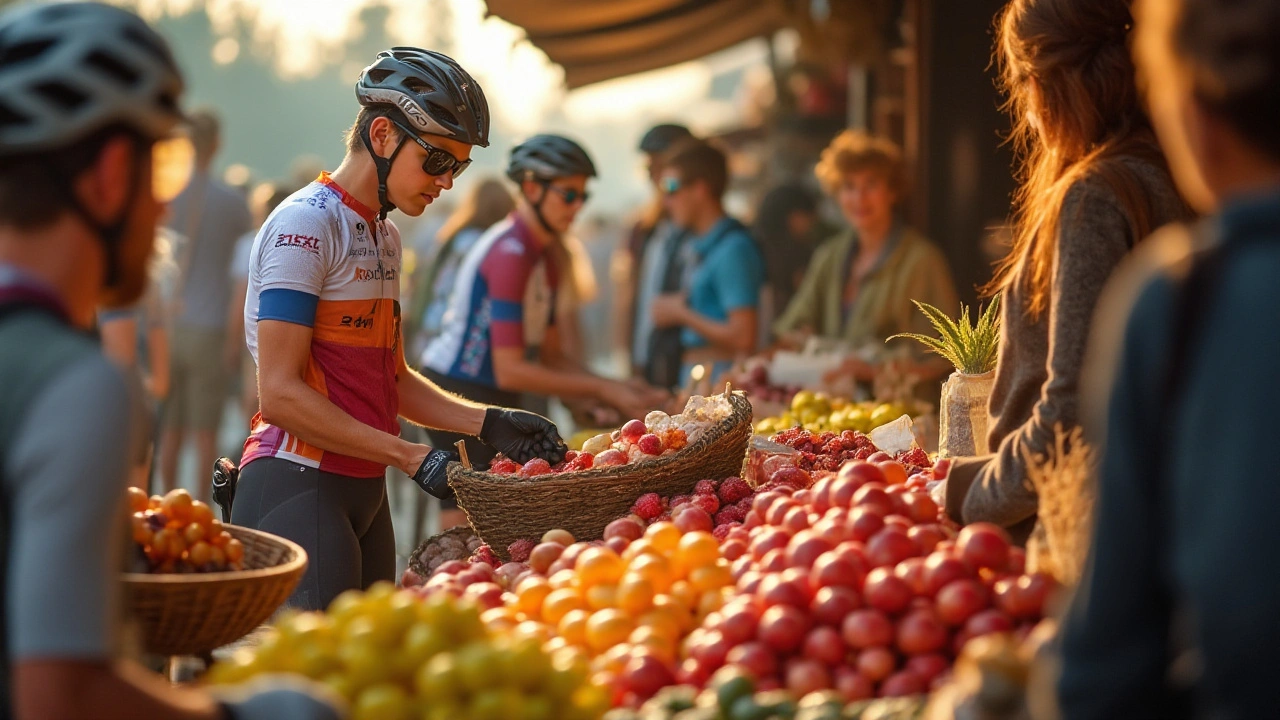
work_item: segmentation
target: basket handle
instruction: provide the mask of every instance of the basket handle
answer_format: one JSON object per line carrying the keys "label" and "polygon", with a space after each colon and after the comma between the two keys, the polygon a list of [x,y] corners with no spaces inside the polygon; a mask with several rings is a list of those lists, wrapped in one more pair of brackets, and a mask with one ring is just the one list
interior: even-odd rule
{"label": "basket handle", "polygon": [[459,440],[455,443],[460,459],[461,463],[465,469],[470,470],[473,468],[469,458],[464,440]]}

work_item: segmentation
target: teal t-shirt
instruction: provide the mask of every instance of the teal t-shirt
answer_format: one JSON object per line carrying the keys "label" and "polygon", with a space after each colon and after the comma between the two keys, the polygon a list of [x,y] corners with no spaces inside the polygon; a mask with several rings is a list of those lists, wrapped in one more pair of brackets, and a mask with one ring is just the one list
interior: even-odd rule
{"label": "teal t-shirt", "polygon": [[[718,322],[726,322],[730,311],[745,308],[758,308],[761,290],[765,280],[764,263],[757,245],[745,227],[734,218],[724,217],[708,233],[692,242],[690,248],[693,260],[688,278],[688,306],[701,315]],[[682,341],[685,348],[707,347],[708,341],[690,328],[683,328]]]}

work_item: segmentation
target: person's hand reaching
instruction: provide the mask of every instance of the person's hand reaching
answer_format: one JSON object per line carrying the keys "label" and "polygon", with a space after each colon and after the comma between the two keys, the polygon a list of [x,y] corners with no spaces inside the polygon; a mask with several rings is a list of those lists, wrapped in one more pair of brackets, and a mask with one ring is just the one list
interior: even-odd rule
{"label": "person's hand reaching", "polygon": [[562,461],[568,449],[555,424],[545,417],[522,410],[492,407],[488,410],[478,439],[516,462],[523,464],[536,457],[544,459],[553,466]]}

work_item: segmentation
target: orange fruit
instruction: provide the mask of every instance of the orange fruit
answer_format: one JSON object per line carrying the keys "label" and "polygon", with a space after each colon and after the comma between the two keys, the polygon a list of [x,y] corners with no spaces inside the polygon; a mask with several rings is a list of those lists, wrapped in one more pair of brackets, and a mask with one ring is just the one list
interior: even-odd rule
{"label": "orange fruit", "polygon": [[224,549],[215,545],[211,545],[210,550],[210,557],[209,562],[219,567],[225,566],[227,561]]}
{"label": "orange fruit", "polygon": [[183,529],[182,534],[184,539],[189,546],[201,541],[205,539],[205,528],[199,524],[192,522]]}
{"label": "orange fruit", "polygon": [[127,495],[128,505],[130,512],[142,512],[148,509],[149,503],[149,498],[145,491],[139,488],[130,486],[127,490]]}
{"label": "orange fruit", "polygon": [[638,626],[628,638],[628,642],[638,648],[647,649],[669,664],[674,664],[677,654],[676,644],[668,637],[651,627],[643,626]]}
{"label": "orange fruit", "polygon": [[719,591],[720,588],[733,584],[732,570],[727,566],[718,564],[694,568],[689,575],[688,582],[697,592]]}
{"label": "orange fruit", "polygon": [[682,580],[674,582],[668,594],[672,600],[680,604],[687,609],[693,607],[697,601],[698,591],[688,581]]}
{"label": "orange fruit", "polygon": [[531,620],[526,620],[516,624],[511,631],[512,635],[516,637],[525,637],[537,639],[540,644],[554,637],[554,630],[549,626],[540,622]]}
{"label": "orange fruit", "polygon": [[579,587],[580,579],[578,575],[574,570],[568,569],[564,569],[552,574],[548,580],[550,588],[554,590],[559,589],[572,589],[576,590]]}
{"label": "orange fruit", "polygon": [[653,583],[647,578],[635,574],[627,573],[617,587],[616,596],[616,606],[633,617],[640,615],[652,607],[655,592]]}
{"label": "orange fruit", "polygon": [[876,464],[884,475],[886,485],[904,484],[907,480],[907,474],[905,468],[901,463],[894,461],[885,461]]}
{"label": "orange fruit", "polygon": [[576,590],[565,588],[559,588],[551,591],[543,601],[541,609],[541,616],[543,621],[552,625],[557,625],[568,612],[572,610],[585,608],[585,603]]}
{"label": "orange fruit", "polygon": [[563,649],[571,647],[569,641],[560,635],[555,635],[542,644],[542,651],[549,655]]}
{"label": "orange fruit", "polygon": [[586,593],[585,597],[588,607],[594,610],[616,607],[617,593],[617,586],[610,584],[601,584],[589,588]]}
{"label": "orange fruit", "polygon": [[644,554],[662,554],[653,544],[652,541],[643,537],[630,543],[622,554],[623,559],[629,563]]}
{"label": "orange fruit", "polygon": [[592,613],[582,609],[571,609],[560,620],[557,627],[557,633],[569,643],[578,646],[586,646],[586,630],[587,622]]}
{"label": "orange fruit", "polygon": [[543,577],[529,576],[519,583],[516,589],[516,606],[518,610],[532,616],[537,616],[540,612],[543,602],[552,590],[549,582]]}
{"label": "orange fruit", "polygon": [[242,561],[244,557],[244,549],[243,545],[239,540],[232,538],[226,542],[224,549],[228,563],[238,563]]}
{"label": "orange fruit", "polygon": [[677,615],[669,611],[660,609],[653,609],[639,617],[636,622],[637,627],[649,627],[656,633],[674,641],[681,635],[681,623]]}
{"label": "orange fruit", "polygon": [[650,540],[655,548],[664,553],[670,553],[676,550],[680,542],[682,535],[681,531],[671,522],[664,521],[650,525],[646,530],[644,537]]}
{"label": "orange fruit", "polygon": [[188,559],[191,564],[197,567],[201,567],[210,561],[212,548],[209,544],[203,541],[198,541],[189,548],[188,555]]}
{"label": "orange fruit", "polygon": [[597,611],[589,618],[586,624],[586,638],[588,647],[597,653],[601,653],[625,641],[634,628],[633,622],[620,610],[610,608]]}
{"label": "orange fruit", "polygon": [[669,596],[659,595],[654,598],[654,610],[669,613],[679,626],[681,633],[691,631],[695,623],[690,607],[675,600]]}
{"label": "orange fruit", "polygon": [[208,505],[199,501],[194,501],[190,513],[190,521],[208,527],[214,519],[213,509]]}
{"label": "orange fruit", "polygon": [[703,592],[699,597],[696,610],[698,619],[704,618],[710,613],[718,610],[722,607],[724,600],[722,595],[718,589]]}
{"label": "orange fruit", "polygon": [[620,557],[612,550],[606,547],[589,547],[578,556],[575,566],[581,584],[586,587],[602,584],[615,584],[620,578],[626,569]]}
{"label": "orange fruit", "polygon": [[667,558],[660,555],[651,555],[647,554],[634,559],[628,567],[628,574],[649,580],[656,592],[666,592],[671,586],[674,579],[671,564]]}
{"label": "orange fruit", "polygon": [[[621,673],[630,659],[633,648],[629,643],[622,642],[608,649],[597,657],[593,663],[611,672]],[[624,634],[624,641],[626,637]]]}
{"label": "orange fruit", "polygon": [[136,512],[131,515],[131,529],[133,538],[135,543],[145,546],[152,543],[153,533],[148,524],[144,513],[140,512]]}
{"label": "orange fruit", "polygon": [[718,541],[709,533],[703,532],[691,532],[683,535],[678,542],[677,557],[683,565],[691,571],[695,568],[712,566],[721,558]]}
{"label": "orange fruit", "polygon": [[161,511],[171,520],[181,521],[184,525],[190,520],[190,514],[193,504],[193,498],[185,489],[179,488],[169,492],[164,496],[161,503]]}

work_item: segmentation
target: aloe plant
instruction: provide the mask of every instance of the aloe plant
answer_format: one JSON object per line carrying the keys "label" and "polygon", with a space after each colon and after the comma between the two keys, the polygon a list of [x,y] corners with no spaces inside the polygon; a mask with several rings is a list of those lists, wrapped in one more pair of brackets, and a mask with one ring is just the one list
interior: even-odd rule
{"label": "aloe plant", "polygon": [[915,333],[905,333],[892,336],[886,342],[899,338],[908,338],[920,342],[930,351],[949,360],[958,372],[965,374],[982,374],[995,369],[997,359],[1000,331],[999,300],[998,295],[981,311],[976,326],[970,322],[969,307],[962,305],[959,320],[954,320],[934,306],[918,301],[912,301],[929,320],[939,334],[937,338]]}

